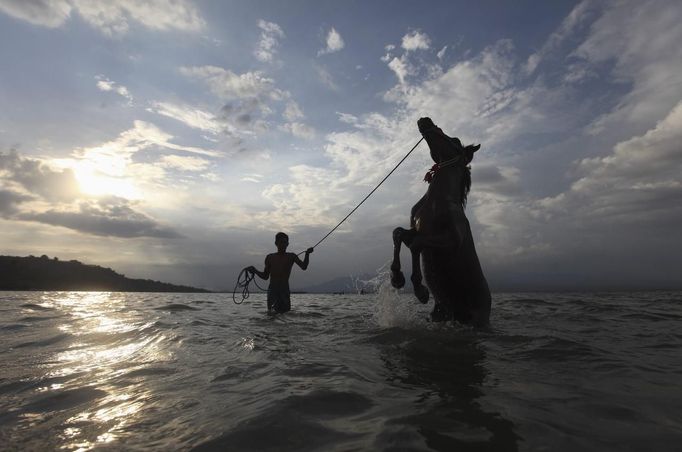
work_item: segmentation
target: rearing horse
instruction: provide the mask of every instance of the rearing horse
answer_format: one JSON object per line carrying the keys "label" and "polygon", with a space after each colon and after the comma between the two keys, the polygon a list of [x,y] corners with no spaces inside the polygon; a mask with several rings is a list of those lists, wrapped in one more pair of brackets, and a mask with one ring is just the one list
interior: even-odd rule
{"label": "rearing horse", "polygon": [[428,118],[419,118],[418,127],[430,149],[430,154],[435,164],[424,179],[430,182],[427,192],[411,209],[410,231],[399,227],[393,231],[394,257],[391,267],[391,284],[398,289],[404,286],[405,280],[400,264],[400,250],[402,242],[410,248],[412,256],[412,281],[415,294],[421,303],[429,302],[429,290],[422,285],[422,275],[420,267],[420,254],[422,259],[425,280],[435,299],[435,305],[430,317],[435,321],[457,320],[462,323],[481,327],[488,326],[491,306],[491,295],[476,252],[469,222],[464,212],[471,181],[469,164],[480,145],[463,147],[459,139],[449,137]]}

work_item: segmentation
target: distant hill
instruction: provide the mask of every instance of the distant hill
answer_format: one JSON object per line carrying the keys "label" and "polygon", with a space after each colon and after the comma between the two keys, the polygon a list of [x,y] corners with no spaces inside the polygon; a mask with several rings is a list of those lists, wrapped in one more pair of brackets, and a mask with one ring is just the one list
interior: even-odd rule
{"label": "distant hill", "polygon": [[76,260],[64,261],[44,255],[40,257],[30,256],[26,257],[0,256],[0,290],[43,290],[86,291],[115,291],[138,292],[210,292],[204,289],[178,285],[145,279],[129,279],[109,268],[84,264]]}

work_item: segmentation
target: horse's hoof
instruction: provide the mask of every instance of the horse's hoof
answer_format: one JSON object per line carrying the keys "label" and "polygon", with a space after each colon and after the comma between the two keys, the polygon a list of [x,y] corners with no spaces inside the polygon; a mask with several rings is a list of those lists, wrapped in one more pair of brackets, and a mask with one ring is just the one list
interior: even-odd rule
{"label": "horse's hoof", "polygon": [[416,287],[414,292],[419,301],[423,304],[426,304],[429,300],[429,295],[430,295],[428,290],[425,286],[421,285],[421,286]]}
{"label": "horse's hoof", "polygon": [[399,289],[405,286],[405,278],[403,273],[399,270],[391,270],[391,283],[394,288]]}

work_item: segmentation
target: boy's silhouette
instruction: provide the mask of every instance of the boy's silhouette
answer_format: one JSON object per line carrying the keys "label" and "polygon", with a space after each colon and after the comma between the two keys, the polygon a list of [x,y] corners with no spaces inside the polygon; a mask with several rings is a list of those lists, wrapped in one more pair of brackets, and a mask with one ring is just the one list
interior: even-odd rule
{"label": "boy's silhouette", "polygon": [[280,313],[291,310],[290,299],[289,279],[293,264],[296,263],[301,269],[306,270],[309,263],[309,254],[313,252],[313,248],[308,248],[305,252],[305,256],[303,262],[296,254],[285,252],[289,242],[287,234],[280,232],[275,235],[275,244],[278,250],[276,253],[268,254],[265,259],[265,267],[262,272],[258,270],[253,266],[246,267],[246,270],[253,273],[266,280],[270,279],[267,296],[267,303],[268,311],[273,310]]}

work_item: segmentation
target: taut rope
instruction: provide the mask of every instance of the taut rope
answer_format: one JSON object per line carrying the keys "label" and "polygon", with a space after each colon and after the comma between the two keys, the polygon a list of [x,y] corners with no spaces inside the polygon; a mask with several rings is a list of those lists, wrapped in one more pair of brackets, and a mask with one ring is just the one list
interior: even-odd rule
{"label": "taut rope", "polygon": [[373,194],[404,161],[416,148],[421,142],[424,138],[422,137],[413,147],[395,166],[377,185],[368,195],[346,215],[340,222],[312,247],[312,249],[316,247],[330,235],[348,218]]}
{"label": "taut rope", "polygon": [[[335,226],[311,248],[317,247],[320,244],[329,236],[355,212],[391,175],[407,158],[417,147],[424,139],[423,135],[422,137],[412,148],[393,168],[355,207]],[[244,300],[248,298],[250,294],[248,285],[253,281],[260,290],[264,290],[255,282],[255,274],[249,272],[244,269],[240,273],[233,292],[233,301],[237,304],[241,304]],[[235,295],[238,289],[242,289],[242,300],[239,302],[236,301]],[[300,252],[299,255],[304,253]]]}

